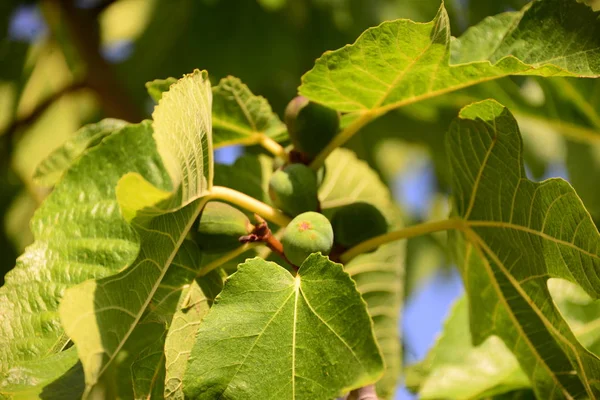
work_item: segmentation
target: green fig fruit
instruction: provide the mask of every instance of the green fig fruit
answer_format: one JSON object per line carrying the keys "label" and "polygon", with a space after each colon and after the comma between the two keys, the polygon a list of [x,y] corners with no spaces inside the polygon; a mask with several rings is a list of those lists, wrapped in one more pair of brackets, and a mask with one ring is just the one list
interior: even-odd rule
{"label": "green fig fruit", "polygon": [[336,210],[332,218],[332,224],[336,243],[348,248],[369,239],[386,233],[388,229],[387,221],[380,211],[372,205],[364,202],[359,202],[350,204]]}
{"label": "green fig fruit", "polygon": [[302,96],[298,96],[289,103],[285,111],[284,119],[287,126],[290,138],[296,150],[305,154],[311,159],[317,156],[322,149],[329,143],[338,132],[340,124],[340,117],[337,111],[316,103],[312,103],[306,98]]}
{"label": "green fig fruit", "polygon": [[250,233],[254,229],[253,225],[245,214],[239,210],[225,203],[212,201],[206,204],[199,218],[198,228],[195,237],[200,249],[208,253],[214,253],[232,250],[240,245],[239,238]]}
{"label": "green fig fruit", "polygon": [[273,204],[288,214],[294,216],[306,211],[315,211],[318,209],[317,176],[313,170],[302,164],[291,164],[280,170],[277,170],[272,176],[269,183],[269,191]]}
{"label": "green fig fruit", "polygon": [[331,224],[327,218],[321,214],[314,212],[305,212],[295,217],[288,225],[281,240],[286,258],[294,265],[300,266],[303,262],[310,254],[318,252],[324,255],[328,255],[333,245],[333,230]]}

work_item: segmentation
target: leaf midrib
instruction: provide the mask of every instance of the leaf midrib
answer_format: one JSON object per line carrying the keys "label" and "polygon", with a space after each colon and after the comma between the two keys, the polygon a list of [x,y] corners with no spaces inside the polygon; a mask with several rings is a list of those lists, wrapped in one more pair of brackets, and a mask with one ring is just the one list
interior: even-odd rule
{"label": "leaf midrib", "polygon": [[[194,222],[202,210],[205,204],[210,199],[206,195],[204,199],[197,199],[198,203],[188,222],[182,231],[182,233],[175,243],[174,248],[164,264],[159,277],[148,294],[147,298],[144,303],[135,316],[135,318],[130,327],[108,359],[97,375],[98,379],[104,373],[114,360],[140,321],[145,311],[152,300],[153,297],[173,260],[186,237]],[[132,269],[132,270],[136,268],[142,263],[137,263]]]}

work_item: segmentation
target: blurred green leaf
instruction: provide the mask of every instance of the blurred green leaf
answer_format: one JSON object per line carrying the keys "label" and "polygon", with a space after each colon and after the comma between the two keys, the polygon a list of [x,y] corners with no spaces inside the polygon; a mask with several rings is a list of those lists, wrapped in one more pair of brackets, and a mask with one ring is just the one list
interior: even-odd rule
{"label": "blurred green leaf", "polygon": [[526,374],[522,371],[516,358],[501,340],[495,336],[490,337],[477,347],[472,345],[469,326],[469,310],[466,297],[462,297],[455,303],[445,324],[442,333],[431,350],[423,361],[409,368],[407,376],[407,386],[414,391],[418,391],[420,399],[468,399],[479,398],[512,391],[518,389],[531,387]]}
{"label": "blurred green leaf", "polygon": [[159,103],[163,95],[163,93],[168,91],[171,85],[177,82],[176,78],[169,77],[165,79],[156,79],[145,84],[148,93],[157,104]]}

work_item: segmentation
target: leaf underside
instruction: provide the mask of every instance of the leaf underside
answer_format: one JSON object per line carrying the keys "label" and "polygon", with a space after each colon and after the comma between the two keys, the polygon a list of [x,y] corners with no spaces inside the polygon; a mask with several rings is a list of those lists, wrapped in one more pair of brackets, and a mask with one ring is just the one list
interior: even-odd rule
{"label": "leaf underside", "polygon": [[573,188],[563,179],[551,179],[538,184],[526,179],[522,156],[522,142],[515,119],[505,108],[495,101],[484,101],[462,109],[458,120],[453,124],[447,137],[447,145],[452,171],[452,188],[455,201],[454,213],[458,216],[457,227],[461,231],[451,235],[469,298],[471,331],[476,345],[491,335],[498,335],[514,353],[531,380],[536,394],[541,398],[595,398],[599,393],[600,361],[580,344],[557,309],[548,290],[548,278],[563,278],[579,285],[595,299],[600,295],[600,235]]}

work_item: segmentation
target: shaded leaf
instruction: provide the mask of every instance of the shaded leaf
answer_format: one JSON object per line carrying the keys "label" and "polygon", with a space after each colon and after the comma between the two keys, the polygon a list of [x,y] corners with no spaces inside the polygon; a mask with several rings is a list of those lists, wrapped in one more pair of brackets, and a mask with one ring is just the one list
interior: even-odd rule
{"label": "shaded leaf", "polygon": [[218,85],[213,88],[213,107],[212,111],[213,121],[213,137],[215,148],[235,144],[242,144],[249,145],[259,143],[264,136],[277,141],[282,141],[287,139],[286,127],[272,110],[268,102],[264,97],[255,95],[237,78],[231,76],[221,80]]}
{"label": "shaded leaf", "polygon": [[200,283],[195,280],[183,290],[167,335],[164,350],[166,365],[166,373],[164,397],[168,399],[183,399],[183,379],[188,362],[188,358],[194,344],[201,320],[208,311],[210,306],[222,288],[222,280],[219,274],[215,272],[203,277]]}
{"label": "shaded leaf", "polygon": [[596,397],[599,392],[600,361],[579,343],[552,301],[546,282],[550,277],[562,277],[580,285],[593,297],[598,298],[598,272],[600,265],[598,250],[599,234],[577,195],[568,183],[560,179],[551,179],[538,184],[527,180],[523,166],[521,137],[514,117],[496,101],[485,101],[462,109],[459,119],[452,125],[447,141],[453,176],[452,182],[457,228],[462,232],[451,236],[470,301],[471,330],[475,346],[491,335],[498,335],[515,354],[521,366],[531,379],[537,396],[543,398]]}
{"label": "shaded leaf", "polygon": [[74,135],[74,137],[66,141],[62,146],[55,150],[38,165],[33,177],[36,182],[41,185],[50,186],[54,185],[71,165],[83,152],[96,145],[103,139],[128,124],[124,121],[113,119],[105,119],[97,123],[87,125],[79,129]]}
{"label": "shaded leaf", "polygon": [[216,397],[258,399],[272,398],[285,399],[307,398],[314,399],[330,399],[349,390],[375,382],[383,371],[383,363],[372,332],[370,319],[354,283],[339,265],[318,254],[313,254],[306,259],[295,278],[286,270],[274,263],[255,258],[239,266],[238,271],[227,280],[224,288],[200,328],[184,380],[184,391],[187,396],[198,399],[212,399]]}

